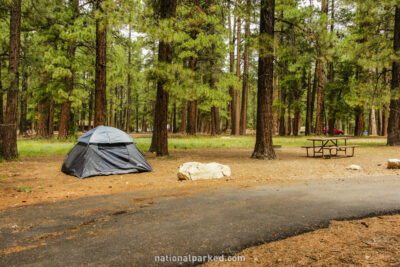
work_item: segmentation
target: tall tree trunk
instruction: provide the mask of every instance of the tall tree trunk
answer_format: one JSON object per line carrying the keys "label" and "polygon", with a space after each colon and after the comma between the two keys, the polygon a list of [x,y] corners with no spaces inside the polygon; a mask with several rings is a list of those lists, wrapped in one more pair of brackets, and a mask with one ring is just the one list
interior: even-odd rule
{"label": "tall tree trunk", "polygon": [[[96,65],[95,88],[95,111],[94,126],[105,125],[106,121],[106,113],[107,109],[106,96],[106,74],[107,52],[107,26],[106,19],[104,17],[96,19]],[[100,16],[105,16],[102,8],[102,2],[105,0],[96,0],[96,9],[100,11]]]}
{"label": "tall tree trunk", "polygon": [[[392,80],[391,82],[392,98],[390,102],[390,112],[388,126],[388,133],[387,144],[391,146],[400,145],[400,99],[399,95],[400,89],[400,61],[395,60],[392,65]],[[397,53],[400,51],[400,8],[396,5],[395,17],[394,36],[394,52]]]}
{"label": "tall tree trunk", "polygon": [[311,126],[310,126],[312,131],[310,132],[314,134],[315,134],[315,124],[313,123],[314,121],[314,112],[316,96],[317,92],[318,84],[318,68],[319,60],[316,60],[314,72],[314,76],[312,92],[311,105],[311,115],[310,113],[311,120],[310,122]]}
{"label": "tall tree trunk", "polygon": [[173,128],[173,133],[177,133],[178,132],[177,123],[177,107],[176,102],[174,102],[173,107],[173,120],[172,124]]}
{"label": "tall tree trunk", "polygon": [[21,113],[20,120],[19,134],[23,136],[24,135],[26,135],[27,129],[27,108],[28,80],[28,74],[25,70],[23,73],[22,82],[22,90],[20,104],[20,109]]}
{"label": "tall tree trunk", "polygon": [[[69,133],[69,125],[71,109],[71,102],[69,96],[73,90],[74,86],[74,80],[75,70],[70,63],[69,69],[71,73],[71,76],[65,79],[65,86],[68,97],[62,102],[61,106],[59,122],[58,133],[58,139],[64,139],[68,137]],[[76,42],[72,40],[68,43],[67,52],[67,58],[71,63],[75,57],[76,47]],[[79,0],[70,0],[70,7],[74,14],[71,19],[70,24],[73,24],[74,20],[79,16]],[[89,127],[90,129],[91,112],[89,109]]]}
{"label": "tall tree trunk", "polygon": [[[232,134],[234,135],[238,135],[240,131],[240,90],[235,90],[234,95],[235,100],[234,103],[234,118],[232,130]],[[240,64],[241,58],[240,54],[241,34],[241,19],[239,15],[237,18],[237,32],[236,53],[236,75],[238,79],[239,82],[241,78],[241,71]],[[240,0],[238,0],[238,4],[240,4]]]}
{"label": "tall tree trunk", "polygon": [[[131,115],[131,89],[131,75],[129,70],[128,69],[127,84],[127,103],[126,122],[126,132],[130,133]],[[129,36],[128,56],[128,66],[131,66],[131,34],[132,36],[131,24],[129,24],[129,32],[128,36]],[[136,114],[137,122],[136,128],[138,129],[138,114]],[[136,106],[138,108],[139,103],[137,101]]]}
{"label": "tall tree trunk", "polygon": [[182,133],[186,133],[186,121],[187,117],[186,119],[187,113],[187,104],[186,100],[183,100],[181,106],[181,117],[180,132]]}
{"label": "tall tree trunk", "polygon": [[190,135],[195,135],[197,132],[197,100],[192,100],[194,101],[189,101],[187,119],[187,133]]}
{"label": "tall tree trunk", "polygon": [[[317,74],[318,79],[317,90],[317,101],[316,120],[315,133],[318,135],[322,135],[324,126],[324,101],[325,99],[324,94],[326,82],[326,66],[325,59],[323,59],[325,51],[322,47],[318,47],[318,61],[317,65],[318,69]],[[321,11],[324,14],[328,15],[328,0],[322,0]],[[326,31],[326,25],[322,25],[323,31]]]}
{"label": "tall tree trunk", "polygon": [[120,89],[120,93],[119,98],[120,96],[120,101],[119,118],[119,129],[121,129],[121,131],[124,127],[123,112],[123,102],[124,96],[123,92],[123,88],[121,85]]}
{"label": "tall tree trunk", "polygon": [[[329,133],[330,135],[334,135],[334,132],[336,120],[336,107],[332,104],[329,111],[328,125]],[[328,76],[330,83],[334,83],[334,65],[333,61],[329,61],[329,74]],[[334,0],[331,0],[331,19],[330,32],[333,33],[334,29],[334,13],[335,15],[334,8]],[[333,48],[333,44],[331,44],[330,46],[332,50]],[[332,101],[336,101],[333,98]],[[341,94],[340,92],[339,97],[339,99]]]}
{"label": "tall tree trunk", "polygon": [[283,86],[281,86],[280,89],[280,110],[279,115],[280,113],[279,122],[279,135],[281,136],[285,136],[286,134],[286,130],[287,126],[285,123],[285,111],[286,93],[286,88]]}
{"label": "tall tree trunk", "polygon": [[[188,109],[187,124],[187,133],[190,135],[195,135],[197,132],[197,119],[196,115],[197,109],[197,100],[193,100],[189,101]],[[191,57],[190,62],[190,67],[193,72],[194,74],[196,70],[197,59],[195,57]],[[195,73],[194,75],[194,80],[195,78]],[[195,37],[193,38],[192,36],[193,40]]]}
{"label": "tall tree trunk", "polygon": [[300,126],[300,109],[297,105],[295,108],[293,123],[293,134],[294,136],[298,136],[298,134]]}
{"label": "tall tree trunk", "polygon": [[[279,125],[278,111],[275,107],[275,109],[273,109],[273,133],[274,135],[278,133]],[[274,79],[274,86],[273,84],[274,89],[273,94],[273,103],[278,100],[279,96],[278,91],[278,78],[275,74]],[[254,104],[253,106],[255,106]],[[254,127],[253,128],[254,130]]]}
{"label": "tall tree trunk", "polygon": [[147,106],[145,105],[143,109],[142,124],[142,132],[147,132],[147,122],[146,115],[145,115],[147,111]]}
{"label": "tall tree trunk", "polygon": [[249,49],[250,27],[250,0],[247,0],[247,11],[245,25],[245,39],[244,62],[243,79],[242,96],[241,116],[240,125],[240,132],[241,136],[246,134],[247,124],[247,113],[248,95],[248,91],[249,69]]}
{"label": "tall tree trunk", "polygon": [[[229,13],[228,17],[229,39],[229,69],[230,73],[234,74],[234,54],[235,42],[236,36],[235,38],[236,20],[234,16],[234,25],[232,29],[231,14],[231,2],[232,1],[228,0],[228,7]],[[227,126],[227,130],[231,129],[233,133],[233,127],[235,118],[234,117],[235,113],[234,110],[235,92],[233,86],[229,86],[229,94],[231,98],[231,100],[228,105],[228,113]]]}
{"label": "tall tree trunk", "polygon": [[312,119],[313,107],[311,106],[312,100],[311,80],[311,68],[308,73],[307,92],[307,97],[306,118],[305,135],[307,136],[311,134],[312,132]]}
{"label": "tall tree trunk", "polygon": [[[71,102],[69,98],[67,98],[61,105],[60,117],[59,122],[59,130],[58,139],[64,139],[68,137],[69,133],[69,127],[71,108]],[[74,84],[74,75],[75,75],[74,71],[72,67],[70,67],[71,75],[71,76],[66,78],[65,81],[66,90],[69,95],[73,90]],[[73,60],[71,59],[75,57],[75,52],[76,48],[75,44],[71,44],[69,45],[67,55],[68,59]],[[89,113],[91,116],[91,111]],[[90,122],[89,120],[89,124],[90,126]]]}
{"label": "tall tree trunk", "polygon": [[371,130],[370,130],[369,134],[373,136],[377,136],[377,132],[376,115],[375,110],[376,109],[372,108],[370,114],[370,126]]}
{"label": "tall tree trunk", "polygon": [[364,125],[364,108],[361,106],[360,106],[356,108],[355,113],[355,130],[354,135],[357,136],[363,136],[365,126]]}
{"label": "tall tree trunk", "polygon": [[52,138],[54,133],[54,113],[55,103],[53,98],[52,96],[49,103],[49,107],[48,128],[48,138]]}
{"label": "tall tree trunk", "polygon": [[50,98],[46,97],[40,100],[37,107],[38,107],[37,125],[36,134],[36,138],[47,138],[48,136],[48,126],[49,126],[48,122],[49,114],[48,116],[49,104],[49,99]]}
{"label": "tall tree trunk", "polygon": [[93,88],[90,88],[89,91],[89,125],[88,129],[92,129],[93,115]]}
{"label": "tall tree trunk", "polygon": [[10,37],[9,60],[9,68],[8,68],[10,80],[10,86],[7,91],[7,105],[5,122],[2,126],[0,132],[0,138],[3,142],[1,146],[0,156],[7,160],[19,157],[18,156],[17,141],[18,107],[19,74],[20,52],[21,15],[21,0],[13,0],[11,9],[10,24]]}
{"label": "tall tree trunk", "polygon": [[[114,123],[114,106],[113,97],[111,94],[110,99],[110,105],[109,120],[109,125],[113,127],[115,126]],[[111,92],[112,94],[112,91]]]}
{"label": "tall tree trunk", "polygon": [[[168,155],[168,148],[167,127],[168,105],[168,93],[164,88],[166,81],[158,77],[157,84],[157,95],[155,109],[155,120],[154,122],[156,131],[153,134],[152,140],[155,144],[155,151],[157,156],[164,156]],[[159,45],[158,62],[172,63],[173,50],[172,43],[169,43],[164,40],[160,40]],[[165,0],[160,2],[160,19],[168,19],[176,17],[176,0]]]}
{"label": "tall tree trunk", "polygon": [[[3,94],[4,96],[1,74],[2,66],[2,62],[0,58],[0,139],[1,137],[2,125],[4,122],[4,99]],[[0,151],[2,151],[1,148],[2,147],[0,147]],[[1,140],[0,142],[0,146],[1,146]]]}
{"label": "tall tree trunk", "polygon": [[273,90],[273,86],[274,58],[273,54],[274,50],[273,46],[275,17],[274,18],[275,6],[275,0],[261,0],[260,21],[260,47],[259,56],[258,79],[258,90],[257,113],[257,120],[256,143],[252,158],[263,159],[276,159],[272,138],[273,119],[272,112]]}

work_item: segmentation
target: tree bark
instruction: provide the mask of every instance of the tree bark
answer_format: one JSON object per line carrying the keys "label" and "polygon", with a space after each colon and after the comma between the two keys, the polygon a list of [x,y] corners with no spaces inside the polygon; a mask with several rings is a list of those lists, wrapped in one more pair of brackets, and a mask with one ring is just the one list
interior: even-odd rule
{"label": "tree bark", "polygon": [[[155,132],[153,132],[153,137],[155,145],[155,151],[157,156],[165,156],[169,154],[168,151],[167,125],[168,107],[168,92],[164,89],[166,81],[159,77],[157,81],[157,95],[155,109]],[[173,50],[172,43],[168,42],[164,40],[160,40],[159,45],[158,61],[161,62],[172,63]],[[176,17],[176,0],[166,0],[160,2],[160,19],[168,19]]]}
{"label": "tree bark", "polygon": [[[106,19],[104,17],[96,19],[96,64],[95,87],[95,111],[94,126],[105,125],[106,121],[106,112],[107,108],[106,97],[106,78],[107,48],[107,26]],[[102,4],[103,0],[96,0],[96,9],[99,10],[101,15],[103,16],[105,15],[102,8]]]}
{"label": "tree bark", "polygon": [[286,134],[286,130],[287,126],[285,123],[285,111],[286,93],[286,87],[285,89],[282,85],[280,88],[280,109],[279,116],[280,114],[279,121],[279,136],[285,136]]}
{"label": "tree bark", "polygon": [[0,139],[4,142],[1,146],[0,156],[8,160],[18,157],[17,140],[18,109],[19,72],[20,56],[20,45],[21,23],[21,0],[13,0],[11,8],[10,25],[10,37],[9,60],[9,66],[8,70],[10,79],[10,86],[7,91],[7,104],[5,121],[0,130],[1,135]]}
{"label": "tree bark", "polygon": [[356,108],[355,113],[355,128],[354,135],[357,136],[363,136],[365,126],[364,125],[364,108],[360,106]]}
{"label": "tree bark", "polygon": [[[197,100],[190,100],[188,106],[187,126],[187,133],[190,135],[195,135],[197,132],[197,119],[196,115],[197,109]],[[190,67],[194,74],[196,72],[197,58],[191,56],[190,61]],[[197,35],[197,32],[192,32],[192,39],[195,39]],[[196,79],[195,74],[194,75],[193,79]]]}
{"label": "tree bark", "polygon": [[[317,88],[317,101],[316,120],[315,133],[318,135],[322,135],[324,126],[324,101],[325,99],[324,94],[326,82],[326,64],[323,58],[325,55],[320,43],[320,47],[318,49],[318,53],[317,74],[318,79]],[[322,0],[321,11],[324,14],[328,15],[328,0]],[[325,32],[326,26],[322,25]]]}
{"label": "tree bark", "polygon": [[274,29],[275,19],[274,15],[275,9],[275,0],[261,0],[260,17],[260,47],[259,56],[258,79],[257,119],[256,142],[252,158],[263,159],[275,159],[276,157],[273,145],[272,137],[273,119],[272,112],[273,90],[274,54]]}
{"label": "tree bark", "polygon": [[[69,125],[71,109],[71,102],[69,98],[69,95],[73,90],[74,86],[74,80],[75,70],[70,63],[69,69],[71,73],[71,76],[65,79],[65,86],[67,94],[68,94],[68,98],[63,101],[61,105],[61,109],[60,114],[58,132],[58,139],[64,139],[68,137],[69,133]],[[75,57],[76,47],[76,42],[72,40],[68,43],[67,52],[67,58],[69,61],[71,63]],[[70,7],[73,11],[73,15],[70,22],[71,26],[76,18],[79,16],[79,0],[70,0]],[[90,127],[91,112],[89,109],[89,129]]]}
{"label": "tree bark", "polygon": [[26,135],[27,131],[27,97],[28,91],[28,73],[26,72],[23,73],[22,82],[22,88],[20,104],[20,109],[21,113],[20,120],[19,134],[23,136]]}
{"label": "tree bark", "polygon": [[[278,133],[279,125],[278,111],[275,107],[275,109],[273,109],[273,134],[275,135]],[[273,87],[273,103],[278,100],[279,97],[278,92],[278,78],[275,74],[274,78]],[[253,105],[255,106],[254,103]],[[254,127],[253,128],[254,130]]]}
{"label": "tree bark", "polygon": [[311,69],[310,69],[308,74],[307,91],[307,97],[306,118],[305,135],[308,136],[312,133],[312,119],[313,107],[311,106],[312,100],[311,80]]}
{"label": "tree bark", "polygon": [[[1,134],[2,126],[1,126],[4,122],[4,99],[3,95],[4,95],[2,83],[1,74],[2,62],[0,58],[0,137],[1,139]],[[1,152],[1,147],[0,150]]]}
{"label": "tree bark", "polygon": [[173,112],[172,127],[172,131],[173,133],[177,133],[178,132],[177,129],[178,131],[177,126],[177,107],[176,102],[174,102],[173,107]]}
{"label": "tree bark", "polygon": [[377,136],[377,130],[376,115],[375,110],[376,109],[372,108],[370,114],[370,126],[371,130],[369,134],[373,136]]}
{"label": "tree bark", "polygon": [[[240,132],[240,90],[235,90],[234,95],[235,100],[234,103],[234,119],[232,127],[232,134],[237,136]],[[236,53],[236,75],[238,79],[239,83],[240,82],[241,76],[241,71],[240,64],[241,58],[240,54],[241,32],[241,19],[239,15],[237,18],[237,32]],[[238,5],[240,2],[240,0],[238,0]]]}
{"label": "tree bark", "polygon": [[[126,132],[130,133],[131,115],[131,89],[131,77],[130,70],[129,71],[128,69],[127,84],[127,102],[126,121]],[[131,63],[131,34],[132,36],[131,24],[129,24],[129,32],[128,36],[129,40],[128,53],[128,63],[129,69],[130,69]],[[136,114],[137,122],[136,128],[138,128],[138,114]],[[138,109],[138,107],[139,103],[137,101],[136,105]]]}
{"label": "tree bark", "polygon": [[[229,13],[228,17],[229,39],[229,69],[230,73],[234,74],[234,58],[235,38],[236,20],[234,17],[234,25],[232,29],[231,14],[231,2],[232,1],[228,0],[228,7]],[[231,134],[233,131],[233,126],[235,119],[234,117],[235,115],[234,109],[235,93],[233,86],[229,86],[229,94],[231,98],[231,99],[228,105],[228,113],[227,126],[226,124],[227,130],[231,129]]]}
{"label": "tree bark", "polygon": [[247,11],[245,25],[245,39],[244,62],[243,79],[242,96],[241,116],[240,125],[240,135],[244,135],[246,134],[247,124],[247,111],[248,97],[249,63],[249,49],[250,27],[250,0],[247,0]]}
{"label": "tree bark", "polygon": [[186,129],[187,111],[187,104],[186,100],[183,100],[181,106],[181,117],[180,132],[182,133],[186,133]]}
{"label": "tree bark", "polygon": [[[59,130],[58,139],[64,139],[68,137],[69,133],[69,125],[71,109],[71,102],[68,97],[62,104],[61,107],[59,123]],[[69,94],[73,91],[74,83],[74,70],[70,66],[71,76],[66,78],[65,82],[66,88],[67,93]],[[68,49],[68,58],[71,59],[75,56],[75,46],[71,45]],[[91,115],[90,111],[89,114]]]}
{"label": "tree bark", "polygon": [[49,114],[48,121],[48,138],[52,138],[54,133],[54,109],[55,103],[53,97],[51,97],[49,104],[49,111],[48,116]]}
{"label": "tree bark", "polygon": [[300,108],[298,107],[295,108],[293,123],[293,134],[294,136],[298,136],[299,129],[300,127],[299,122],[300,124]]}
{"label": "tree bark", "polygon": [[[390,102],[390,112],[388,126],[388,131],[387,144],[391,146],[400,145],[400,99],[399,95],[400,89],[400,61],[396,60],[392,63],[392,80],[391,82],[392,98]],[[400,49],[400,8],[396,5],[395,17],[394,36],[394,52],[398,53]]]}
{"label": "tree bark", "polygon": [[49,127],[48,120],[49,116],[48,115],[49,105],[49,101],[48,97],[45,97],[40,100],[37,107],[38,107],[38,111],[36,131],[36,138],[47,138],[48,136],[48,125]]}

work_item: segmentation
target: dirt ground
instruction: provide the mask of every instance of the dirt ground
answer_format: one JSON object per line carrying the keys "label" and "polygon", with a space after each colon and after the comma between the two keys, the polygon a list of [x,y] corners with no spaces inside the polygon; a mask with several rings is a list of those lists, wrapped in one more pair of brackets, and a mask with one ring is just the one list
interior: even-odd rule
{"label": "dirt ground", "polygon": [[347,221],[342,222],[332,221],[329,228],[323,229],[278,241],[269,243],[259,246],[249,248],[235,255],[245,256],[246,261],[242,263],[208,263],[204,265],[208,267],[225,266],[400,266],[400,215],[370,218],[361,220]]}
{"label": "dirt ground", "polygon": [[[386,161],[390,158],[400,158],[399,148],[383,147],[357,148],[356,156],[351,158],[314,159],[305,157],[305,151],[299,148],[283,148],[277,150],[278,161],[266,161],[250,159],[252,149],[207,149],[175,150],[171,152],[171,157],[156,159],[154,155],[146,152],[146,156],[155,172],[134,174],[94,177],[81,180],[75,177],[63,174],[60,170],[64,157],[41,157],[25,158],[16,162],[0,163],[0,209],[43,202],[52,202],[88,196],[143,190],[148,191],[149,196],[156,197],[161,194],[179,197],[189,195],[197,191],[215,189],[225,187],[236,187],[243,188],[260,185],[271,184],[284,184],[288,185],[292,182],[331,178],[343,178],[385,175],[400,175],[400,170],[386,170]],[[201,181],[177,181],[177,171],[180,165],[187,161],[216,162],[229,165],[232,171],[232,176],[228,179]],[[356,164],[362,167],[363,171],[356,171],[346,170],[347,165]],[[28,186],[33,192],[18,192],[17,186]]]}

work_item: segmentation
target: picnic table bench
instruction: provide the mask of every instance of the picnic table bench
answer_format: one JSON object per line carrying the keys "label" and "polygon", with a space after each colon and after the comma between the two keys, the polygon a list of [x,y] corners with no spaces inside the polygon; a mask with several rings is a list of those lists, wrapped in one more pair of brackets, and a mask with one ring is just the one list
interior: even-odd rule
{"label": "picnic table bench", "polygon": [[[312,141],[314,145],[306,146],[301,147],[305,148],[307,152],[307,157],[317,157],[330,158],[333,156],[340,156],[340,153],[343,152],[343,156],[348,157],[354,157],[355,148],[359,146],[355,145],[347,145],[347,141],[351,137],[328,137],[324,138],[311,138],[306,140]],[[339,145],[339,141],[344,141],[344,145]],[[311,154],[309,150],[311,150]]]}

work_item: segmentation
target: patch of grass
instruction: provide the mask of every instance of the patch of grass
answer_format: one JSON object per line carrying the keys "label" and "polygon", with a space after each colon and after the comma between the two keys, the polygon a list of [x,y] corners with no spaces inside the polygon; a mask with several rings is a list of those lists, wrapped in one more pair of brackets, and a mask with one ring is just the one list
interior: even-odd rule
{"label": "patch of grass", "polygon": [[27,185],[18,185],[16,188],[17,191],[20,192],[31,193],[35,190],[34,189]]}
{"label": "patch of grass", "polygon": [[75,145],[75,141],[70,139],[68,140],[46,139],[33,139],[29,140],[18,140],[18,151],[20,156],[47,156],[62,155],[66,155],[71,149]]}
{"label": "patch of grass", "polygon": [[[169,150],[180,149],[217,148],[253,148],[255,143],[255,136],[184,136],[180,137],[172,137],[168,139],[168,146]],[[63,155],[65,156],[76,143],[75,139],[60,140],[54,139],[34,139],[30,140],[18,140],[18,147],[20,156],[50,156]],[[312,143],[306,139],[312,138],[303,136],[295,137],[281,137],[277,136],[273,138],[274,145],[279,145],[283,147],[299,147]],[[349,139],[347,144],[358,145],[363,147],[382,146],[386,146],[386,138],[382,137],[362,137]],[[151,138],[146,137],[144,138],[135,138],[134,141],[141,151],[148,151],[151,144]]]}
{"label": "patch of grass", "polygon": [[2,175],[1,177],[0,175],[0,180],[6,180],[8,178],[4,175]]}

